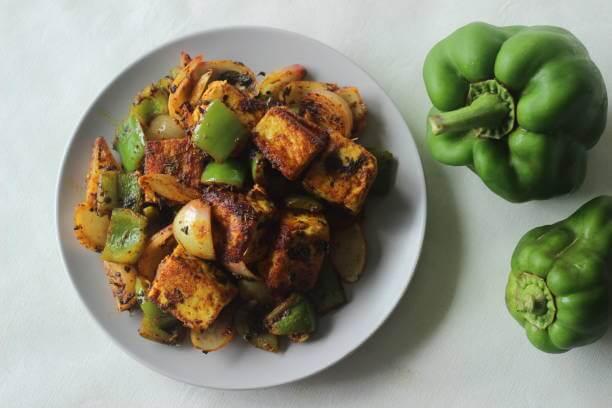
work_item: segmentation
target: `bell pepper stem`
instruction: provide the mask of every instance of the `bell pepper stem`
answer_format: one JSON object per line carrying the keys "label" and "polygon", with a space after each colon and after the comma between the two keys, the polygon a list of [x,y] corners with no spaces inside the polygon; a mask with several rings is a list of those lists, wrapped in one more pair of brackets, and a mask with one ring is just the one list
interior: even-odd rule
{"label": "bell pepper stem", "polygon": [[546,307],[547,301],[546,297],[542,293],[541,295],[527,294],[522,298],[521,312],[532,313],[536,315],[540,315],[546,313],[547,309]]}
{"label": "bell pepper stem", "polygon": [[468,106],[452,111],[431,115],[429,121],[433,135],[451,131],[463,131],[478,128],[492,128],[496,127],[506,118],[510,111],[508,104],[495,94],[483,94],[477,98]]}

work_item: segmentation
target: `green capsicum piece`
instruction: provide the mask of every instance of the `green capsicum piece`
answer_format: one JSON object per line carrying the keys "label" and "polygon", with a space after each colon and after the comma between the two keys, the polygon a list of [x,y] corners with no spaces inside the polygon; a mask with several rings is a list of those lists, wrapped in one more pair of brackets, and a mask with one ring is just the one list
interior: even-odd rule
{"label": "green capsicum piece", "polygon": [[135,172],[128,173],[118,173],[117,184],[119,200],[119,207],[128,208],[136,212],[140,212],[142,208],[144,199],[143,197],[143,193],[138,183],[138,179],[141,173]]}
{"label": "green capsicum piece", "polygon": [[157,116],[168,113],[168,93],[160,90],[156,90],[146,94],[146,95],[139,98],[138,102],[133,105],[131,111],[143,125],[147,125]]}
{"label": "green capsicum piece", "polygon": [[306,297],[297,293],[293,293],[284,301],[277,306],[265,317],[264,322],[270,333],[276,335],[290,335],[310,333],[314,332],[316,328],[316,317],[314,309]]}
{"label": "green capsicum piece", "polygon": [[425,59],[423,71],[426,88],[433,105],[427,123],[427,146],[433,157],[444,164],[470,167],[492,191],[511,202],[522,202],[535,199],[545,199],[573,191],[582,184],[586,170],[586,151],[597,143],[605,127],[607,111],[607,94],[603,78],[582,43],[568,31],[561,28],[548,26],[520,27],[499,27],[477,22],[462,27],[434,46]]}
{"label": "green capsicum piece", "polygon": [[194,130],[192,139],[194,144],[211,156],[218,162],[223,162],[231,155],[239,150],[246,143],[248,132],[234,112],[233,112],[219,100],[213,100],[207,107],[200,121],[196,126]]}
{"label": "green capsicum piece", "polygon": [[237,334],[242,337],[253,346],[266,351],[275,353],[279,351],[279,344],[277,336],[267,332],[263,324],[262,318],[263,308],[254,301],[250,301],[245,303],[235,312],[233,324]]}
{"label": "green capsicum piece", "polygon": [[98,188],[96,196],[96,211],[98,215],[103,215],[110,214],[113,209],[119,206],[118,179],[119,172],[115,170],[102,170],[100,173],[98,183]]}
{"label": "green capsicum piece", "polygon": [[205,168],[201,176],[201,182],[205,184],[225,184],[240,188],[244,185],[246,174],[244,167],[238,160],[229,159],[222,163],[210,162]]}
{"label": "green capsicum piece", "polygon": [[144,249],[146,237],[145,229],[147,224],[147,219],[143,216],[129,209],[123,208],[115,208],[112,212],[105,246],[101,256],[103,260],[124,264],[135,264]]}
{"label": "green capsicum piece", "polygon": [[294,195],[287,196],[284,200],[286,207],[290,209],[311,212],[321,212],[324,208],[321,202],[314,198],[310,196],[301,194],[292,194]]}
{"label": "green capsicum piece", "polygon": [[143,278],[137,277],[135,284],[135,292],[137,300],[143,313],[143,318],[139,330],[140,335],[150,340],[166,344],[176,344],[180,337],[180,322],[172,315],[162,311],[151,301],[147,298],[146,293],[150,287],[150,283]]}
{"label": "green capsicum piece", "polygon": [[307,294],[313,305],[316,311],[320,315],[325,314],[343,305],[347,302],[347,297],[339,277],[333,268],[330,261],[326,259],[323,264],[317,281],[314,287]]}
{"label": "green capsicum piece", "polygon": [[145,137],[142,125],[138,118],[134,113],[130,113],[126,119],[121,123],[117,129],[114,145],[114,149],[118,152],[124,169],[128,172],[132,172],[138,169],[141,165],[145,152]]}
{"label": "green capsicum piece", "polygon": [[378,172],[374,181],[370,189],[370,194],[378,196],[383,196],[388,194],[392,188],[395,174],[398,163],[396,159],[391,152],[374,148],[366,148],[377,158]]}
{"label": "green capsicum piece", "polygon": [[551,353],[559,353],[596,341],[607,331],[609,317],[609,289],[607,285],[607,274],[612,265],[610,255],[612,251],[612,196],[601,196],[588,202],[566,219],[554,224],[536,228],[525,234],[519,242],[512,256],[511,271],[506,289],[506,304],[511,315],[525,328],[528,339],[539,349]]}

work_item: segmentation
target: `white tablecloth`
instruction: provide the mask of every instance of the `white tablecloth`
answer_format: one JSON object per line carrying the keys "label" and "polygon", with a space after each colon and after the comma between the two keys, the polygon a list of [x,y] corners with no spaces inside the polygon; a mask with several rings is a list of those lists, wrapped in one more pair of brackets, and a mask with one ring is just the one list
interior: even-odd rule
{"label": "white tablecloth", "polygon": [[[612,333],[590,346],[562,355],[545,355],[529,345],[521,329],[506,313],[503,296],[511,252],[520,236],[532,227],[563,218],[592,196],[612,191],[612,125],[590,155],[586,182],[575,195],[514,206],[492,195],[467,169],[444,167],[432,160],[424,147],[424,121],[429,105],[421,77],[423,58],[434,43],[459,26],[476,19],[496,24],[553,24],[569,28],[585,43],[608,83],[612,85],[612,4],[608,1],[440,1],[221,1],[44,1],[0,1],[0,185],[2,189],[0,248],[3,264],[0,273],[0,407],[134,406],[151,407],[285,407],[514,406],[518,407],[563,406],[603,407],[612,405]],[[131,62],[154,47],[182,35],[214,27],[242,24],[274,26],[295,31],[322,41],[343,52],[372,74],[397,104],[412,131],[422,155],[429,193],[429,222],[423,254],[413,282],[396,311],[379,332],[352,356],[321,374],[301,382],[272,389],[244,392],[227,392],[196,388],[171,380],[146,369],[118,349],[89,316],[70,283],[59,256],[54,228],[54,198],[56,177],[64,147],[79,118],[103,87]]]}

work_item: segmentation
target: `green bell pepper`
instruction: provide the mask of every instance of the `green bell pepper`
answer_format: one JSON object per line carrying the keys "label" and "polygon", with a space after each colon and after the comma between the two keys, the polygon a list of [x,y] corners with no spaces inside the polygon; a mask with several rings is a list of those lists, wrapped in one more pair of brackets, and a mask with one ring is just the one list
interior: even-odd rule
{"label": "green bell pepper", "polygon": [[385,196],[391,191],[393,184],[398,162],[391,152],[374,148],[366,148],[377,158],[378,171],[375,179],[370,189],[370,194],[378,196]]}
{"label": "green bell pepper", "polygon": [[601,74],[578,39],[562,28],[546,26],[522,27],[497,27],[478,22],[462,27],[434,46],[427,56],[423,70],[425,85],[433,105],[427,125],[427,145],[433,157],[444,164],[470,167],[493,192],[512,202],[522,202],[534,199],[545,199],[573,191],[581,185],[586,173],[586,151],[597,143],[605,127],[607,110],[607,93]]}
{"label": "green bell pepper", "polygon": [[142,125],[147,125],[157,116],[168,113],[168,93],[160,90],[157,90],[139,98],[139,101],[132,106],[131,111],[139,120]]}
{"label": "green bell pepper", "polygon": [[564,352],[572,348],[592,343],[604,335],[608,326],[610,298],[606,275],[612,265],[612,196],[602,196],[592,200],[584,205],[568,218],[555,224],[536,228],[522,237],[513,254],[511,264],[512,268],[506,290],[506,302],[509,312],[524,328],[531,343],[541,350],[552,353]]}
{"label": "green bell pepper", "polygon": [[100,173],[98,183],[98,188],[96,196],[96,211],[98,215],[106,215],[111,213],[113,209],[119,206],[118,179],[119,172],[115,170],[102,170]]}
{"label": "green bell pepper", "polygon": [[133,172],[129,173],[118,173],[117,184],[120,207],[127,208],[139,213],[142,208],[144,199],[142,191],[138,182],[139,174],[139,173]]}
{"label": "green bell pepper", "polygon": [[146,293],[150,286],[149,282],[139,277],[135,281],[135,292],[137,301],[143,313],[143,318],[139,330],[139,334],[143,337],[158,342],[166,344],[176,344],[180,337],[180,322],[173,316],[161,310],[151,301],[147,298]]}
{"label": "green bell pepper", "polygon": [[293,293],[284,301],[277,306],[265,317],[264,322],[270,333],[276,335],[286,335],[312,333],[316,328],[316,315],[313,307],[305,296],[297,293]]}
{"label": "green bell pepper", "polygon": [[210,162],[205,168],[201,176],[201,182],[205,184],[224,184],[234,186],[240,188],[244,185],[246,174],[245,169],[239,161],[230,159],[222,163]]}
{"label": "green bell pepper", "polygon": [[114,149],[118,152],[123,166],[126,171],[131,172],[137,170],[140,166],[145,154],[145,135],[141,123],[138,118],[134,113],[130,113],[126,119],[121,123],[117,129],[114,145]]}
{"label": "green bell pepper", "polygon": [[207,107],[200,121],[196,126],[194,130],[192,139],[194,144],[211,156],[215,161],[222,162],[242,147],[247,140],[248,132],[235,113],[218,100],[213,100]]}
{"label": "green bell pepper", "polygon": [[233,325],[238,336],[242,337],[252,345],[260,349],[270,352],[278,352],[280,348],[278,338],[276,335],[267,332],[263,324],[262,318],[263,308],[254,301],[250,301],[243,304],[235,313]]}
{"label": "green bell pepper", "polygon": [[290,209],[295,210],[311,212],[322,212],[324,208],[321,202],[314,198],[310,196],[301,194],[294,194],[289,196],[285,197],[284,202],[286,207]]}
{"label": "green bell pepper", "polygon": [[307,294],[313,305],[316,311],[319,315],[323,315],[347,303],[347,299],[346,294],[342,285],[340,278],[333,268],[329,260],[325,260],[322,267],[317,281],[314,287]]}
{"label": "green bell pepper", "polygon": [[146,236],[145,230],[147,223],[147,219],[143,216],[129,209],[121,208],[115,208],[112,212],[105,246],[101,256],[103,260],[124,264],[133,264],[137,262],[145,246]]}

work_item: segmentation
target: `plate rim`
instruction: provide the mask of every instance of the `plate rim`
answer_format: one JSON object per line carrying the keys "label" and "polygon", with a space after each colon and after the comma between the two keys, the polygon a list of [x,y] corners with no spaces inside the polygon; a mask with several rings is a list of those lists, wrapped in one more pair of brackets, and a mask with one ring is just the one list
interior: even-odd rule
{"label": "plate rim", "polygon": [[[351,58],[326,43],[304,34],[276,27],[260,25],[239,25],[219,26],[193,32],[175,37],[156,46],[136,57],[129,63],[115,73],[110,81],[101,89],[83,112],[66,143],[61,158],[60,165],[55,184],[55,232],[57,244],[65,271],[81,303],[96,324],[112,342],[118,348],[134,360],[153,371],[173,380],[199,387],[226,391],[263,389],[276,387],[307,379],[316,375],[337,364],[351,355],[359,349],[378,332],[394,311],[405,294],[414,276],[420,261],[426,235],[428,212],[427,185],[421,156],[414,137],[403,115],[395,102],[373,76],[364,69]],[[66,251],[61,235],[60,214],[60,200],[61,184],[65,177],[67,158],[80,129],[94,107],[119,77],[146,58],[158,52],[162,49],[197,37],[241,30],[270,31],[297,37],[323,47],[345,59],[365,75],[381,90],[383,95],[390,101],[410,137],[409,142],[413,144],[418,160],[417,166],[419,174],[418,180],[422,187],[423,193],[418,199],[422,208],[423,214],[418,223],[419,232],[416,259],[410,271],[410,275],[404,284],[396,299],[390,302],[391,306],[369,334],[362,339],[350,350],[339,353],[338,356],[309,373],[291,377],[262,386],[220,387],[200,384],[183,377],[177,376],[152,364],[147,360],[139,356],[126,347],[105,327],[86,301],[84,296],[78,288],[68,265]]]}

